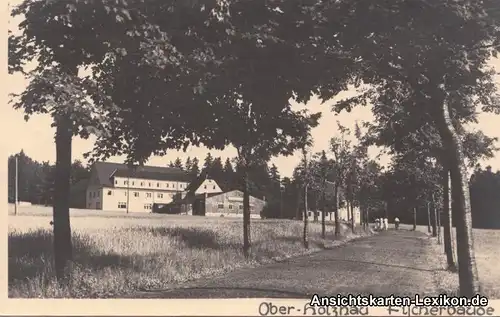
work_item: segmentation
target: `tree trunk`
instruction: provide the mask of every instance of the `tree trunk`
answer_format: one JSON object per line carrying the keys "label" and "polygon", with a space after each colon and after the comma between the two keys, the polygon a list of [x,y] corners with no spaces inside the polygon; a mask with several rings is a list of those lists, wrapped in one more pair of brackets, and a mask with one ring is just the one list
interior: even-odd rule
{"label": "tree trunk", "polygon": [[354,210],[354,205],[352,201],[350,203],[350,213],[351,223],[352,231],[353,233],[357,232],[355,231],[355,227]]}
{"label": "tree trunk", "polygon": [[339,185],[335,184],[334,191],[334,205],[335,211],[334,209],[335,215],[335,237],[339,237],[340,235],[340,221],[339,217],[338,198],[338,186]]}
{"label": "tree trunk", "polygon": [[413,230],[416,231],[417,227],[417,207],[414,207],[413,212]]}
{"label": "tree trunk", "polygon": [[317,193],[314,193],[315,199],[314,218],[314,222],[317,223],[319,219],[318,218],[318,204]]}
{"label": "tree trunk", "polygon": [[362,230],[366,230],[367,221],[366,217],[366,213],[365,211],[366,207],[362,204],[360,202],[360,226],[364,229]]}
{"label": "tree trunk", "polygon": [[366,211],[366,224],[367,228],[369,228],[370,218],[370,210],[367,206],[365,213]]}
{"label": "tree trunk", "polygon": [[281,188],[280,186],[280,219],[285,219],[284,213],[284,209],[283,194],[284,194],[282,189]]}
{"label": "tree trunk", "polygon": [[57,119],[55,140],[56,146],[56,160],[54,186],[53,213],[54,253],[54,260],[56,276],[60,283],[66,283],[71,272],[72,248],[70,218],[69,209],[71,165],[72,165],[71,157],[72,145],[72,122],[70,117],[66,115]]}
{"label": "tree trunk", "polygon": [[360,221],[359,223],[360,227],[364,229],[365,225],[365,220],[364,207],[362,202],[360,202],[359,207]]}
{"label": "tree trunk", "polygon": [[297,196],[296,207],[296,219],[299,220],[300,220],[301,216],[300,210],[301,196],[301,190],[299,184],[296,183]]}
{"label": "tree trunk", "polygon": [[459,269],[460,295],[470,297],[474,296],[480,292],[480,287],[474,249],[471,211],[469,187],[466,168],[461,141],[451,120],[448,106],[446,102],[443,102],[441,115],[438,122],[444,146],[448,153],[447,157],[451,176],[453,209],[456,209],[457,221],[456,220],[457,242],[457,250]]}
{"label": "tree trunk", "polygon": [[364,227],[365,220],[364,219],[365,217],[364,212],[364,208],[362,199],[360,199],[359,204],[360,217],[359,221],[360,221],[359,223],[361,227]]}
{"label": "tree trunk", "polygon": [[250,214],[249,193],[248,166],[245,167],[243,185],[244,183],[243,198],[243,251],[245,258],[249,259],[250,253],[250,246],[251,248],[250,241]]}
{"label": "tree trunk", "polygon": [[326,205],[325,192],[323,189],[322,196],[322,213],[321,218],[322,224],[321,222],[322,232],[322,239],[325,239],[326,237],[326,214],[325,216],[326,210]]}
{"label": "tree trunk", "polygon": [[437,237],[437,221],[435,209],[431,211],[431,205],[429,201],[427,205],[428,211],[428,212],[430,215],[431,222],[432,228],[432,235],[433,237]]}
{"label": "tree trunk", "polygon": [[432,224],[430,209],[429,202],[427,205],[427,210],[428,226],[428,233],[431,233],[431,222]]}
{"label": "tree trunk", "polygon": [[364,206],[364,221],[366,229],[369,229],[369,224],[370,220],[369,215],[369,209],[368,204]]}
{"label": "tree trunk", "polygon": [[309,247],[308,227],[308,206],[307,199],[308,187],[307,183],[304,187],[304,218],[303,237],[303,244],[306,249],[310,248]]}
{"label": "tree trunk", "polygon": [[438,244],[441,244],[441,213],[438,207],[434,198],[434,195],[432,195],[432,203],[436,217],[437,236],[438,240]]}
{"label": "tree trunk", "polygon": [[386,217],[388,221],[389,219],[389,204],[387,200],[385,202],[385,219]]}
{"label": "tree trunk", "polygon": [[347,214],[346,212],[347,217],[347,221],[350,222],[350,202],[348,197],[346,200],[346,208]]}
{"label": "tree trunk", "polygon": [[435,237],[437,237],[438,223],[438,214],[436,208],[435,209],[433,205],[432,215],[433,214],[432,232],[432,236]]}
{"label": "tree trunk", "polygon": [[456,271],[457,268],[455,260],[454,247],[452,235],[452,219],[450,207],[450,195],[449,172],[447,168],[443,168],[442,175],[443,197],[443,214],[444,220],[443,224],[444,238],[444,251],[446,255],[448,267],[449,271]]}

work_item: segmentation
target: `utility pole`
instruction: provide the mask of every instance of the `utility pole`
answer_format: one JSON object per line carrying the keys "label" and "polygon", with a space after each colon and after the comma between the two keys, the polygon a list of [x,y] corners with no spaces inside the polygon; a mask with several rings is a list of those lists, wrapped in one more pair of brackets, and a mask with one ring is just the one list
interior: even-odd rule
{"label": "utility pole", "polygon": [[18,154],[16,154],[15,157],[15,203],[15,207],[14,214],[17,215],[18,203],[18,165]]}
{"label": "utility pole", "polygon": [[285,189],[284,185],[282,184],[280,184],[280,213],[281,219],[284,219],[284,208],[283,197],[283,193]]}

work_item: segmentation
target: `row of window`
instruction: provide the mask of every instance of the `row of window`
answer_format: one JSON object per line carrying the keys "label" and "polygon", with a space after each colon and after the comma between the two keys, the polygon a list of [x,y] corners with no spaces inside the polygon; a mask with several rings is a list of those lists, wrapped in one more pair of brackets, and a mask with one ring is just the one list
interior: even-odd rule
{"label": "row of window", "polygon": [[[165,187],[175,189],[175,185],[174,184],[166,183]],[[129,183],[129,181],[128,180],[124,180],[123,183],[126,187]],[[161,188],[161,183],[157,181],[156,186],[157,188]],[[146,182],[141,181],[139,186],[144,187]],[[183,183],[179,184],[179,188],[182,189],[185,187]],[[153,187],[153,183],[152,182],[148,182],[148,187]],[[135,181],[131,181],[131,186],[135,186]],[[118,180],[115,180],[115,185],[118,185]],[[171,187],[169,186],[172,185]]]}
{"label": "row of window", "polygon": [[[89,192],[89,198],[93,198],[101,196],[100,195],[99,191],[95,191],[97,192]],[[138,192],[134,192],[134,197],[140,197],[140,193]],[[146,197],[149,198],[153,197],[152,196],[152,193],[146,193]],[[112,190],[108,190],[107,195],[110,196],[111,196],[113,192]],[[163,194],[162,193],[158,193],[157,196],[159,198],[163,198]],[[204,185],[204,189],[207,189],[207,185]],[[214,191],[216,188],[215,184],[213,187]],[[127,196],[127,192],[125,192],[125,196]],[[170,198],[172,195],[173,194],[170,194]],[[182,189],[182,183],[180,186],[181,186]],[[168,185],[167,183],[167,187],[168,189]]]}
{"label": "row of window", "polygon": [[[118,208],[121,209],[126,209],[127,207],[127,203],[125,202],[118,202]],[[152,208],[152,204],[144,204],[144,209],[149,210],[153,209]]]}
{"label": "row of window", "polygon": [[[152,198],[152,193],[150,192],[148,192],[144,194],[146,194],[146,198]],[[133,192],[133,196],[136,197],[140,197],[140,192]],[[157,198],[163,198],[164,196],[164,194],[162,193],[157,193]],[[112,190],[108,190],[107,195],[108,193],[108,196],[112,195],[113,191]],[[173,195],[172,193],[168,193],[170,194],[167,194],[171,199]],[[125,190],[124,195],[127,196],[127,192]]]}
{"label": "row of window", "polygon": [[[218,209],[224,209],[224,204],[218,204]],[[228,207],[228,209],[233,209],[233,205],[231,204],[229,204]],[[243,205],[240,204],[239,207],[240,211],[241,210],[243,209]]]}

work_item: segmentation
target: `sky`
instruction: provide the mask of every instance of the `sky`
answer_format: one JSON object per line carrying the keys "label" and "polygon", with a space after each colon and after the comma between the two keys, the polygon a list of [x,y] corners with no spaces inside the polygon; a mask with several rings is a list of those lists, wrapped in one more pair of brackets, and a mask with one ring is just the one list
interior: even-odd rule
{"label": "sky", "polygon": [[[2,126],[12,137],[7,137],[2,140],[2,146],[6,151],[8,155],[14,154],[23,149],[26,154],[38,161],[46,161],[55,162],[55,149],[54,138],[55,128],[51,128],[52,118],[48,115],[33,115],[27,123],[21,110],[14,110],[11,105],[6,104],[2,112]],[[344,112],[337,114],[331,111],[331,105],[336,101],[356,94],[356,90],[350,90],[342,93],[332,100],[323,104],[315,97],[306,104],[295,104],[295,108],[306,108],[313,112],[322,112],[319,126],[311,130],[314,141],[312,152],[328,151],[329,140],[333,137],[339,135],[336,122],[340,121],[342,125],[352,129],[357,122],[372,120],[371,108],[359,106],[353,109],[350,113]],[[236,153],[235,149],[230,147],[223,151],[215,151],[200,147],[191,147],[185,152],[172,151],[162,157],[151,157],[147,165],[164,166],[179,157],[184,161],[188,156],[197,158],[202,162],[208,152],[215,156],[221,156],[223,160],[235,157]],[[474,128],[479,128],[487,135],[500,138],[500,116],[481,113],[479,117],[479,124]],[[299,151],[294,156],[273,158],[271,162],[277,166],[282,176],[291,176],[294,168],[301,159]],[[21,93],[29,83],[21,74],[6,75],[5,81],[8,93]],[[75,137],[73,141],[72,153],[73,159],[84,160],[82,154],[92,149],[95,138],[85,140]],[[492,159],[480,163],[484,165],[491,165],[494,170],[500,169],[500,154]],[[15,32],[20,20],[9,22],[9,28]],[[374,158],[381,150],[376,148],[370,148],[369,155]],[[500,59],[492,60],[492,64],[500,73]],[[108,161],[115,162],[123,162],[125,157],[113,157]],[[384,165],[389,161],[388,156],[382,155],[379,162]],[[15,5],[20,2],[19,0],[11,1],[11,5]],[[497,82],[500,87],[500,76],[497,76]]]}

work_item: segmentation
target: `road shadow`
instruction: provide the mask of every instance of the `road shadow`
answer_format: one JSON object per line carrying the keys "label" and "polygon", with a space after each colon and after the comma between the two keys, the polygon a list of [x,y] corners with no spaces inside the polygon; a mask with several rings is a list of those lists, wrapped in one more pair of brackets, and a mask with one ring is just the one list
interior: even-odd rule
{"label": "road shadow", "polygon": [[[53,263],[54,259],[53,238],[52,233],[43,230],[33,231],[33,232],[17,234],[9,234],[8,239],[8,278],[9,284],[13,283],[17,280],[21,280],[33,278],[41,278],[47,281],[54,277],[54,270]],[[109,268],[134,268],[134,263],[133,258],[112,253],[101,253],[96,246],[89,241],[83,239],[79,236],[74,234],[72,238],[73,253],[74,255],[73,261],[76,267],[85,267],[97,270],[101,270]]]}
{"label": "road shadow", "polygon": [[218,235],[217,232],[208,229],[184,227],[164,227],[150,228],[141,227],[137,228],[132,228],[129,230],[136,232],[145,232],[156,236],[167,237],[179,240],[189,248],[196,249],[201,249],[224,250],[231,248],[241,248],[240,244],[224,242]]}

